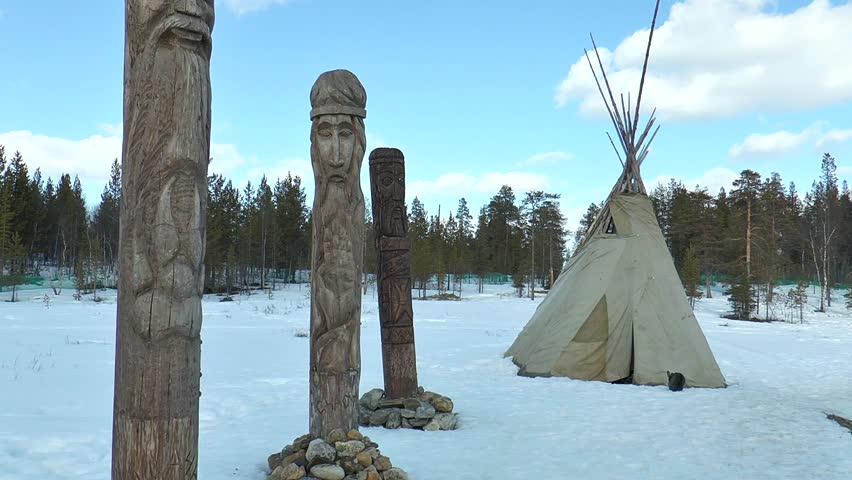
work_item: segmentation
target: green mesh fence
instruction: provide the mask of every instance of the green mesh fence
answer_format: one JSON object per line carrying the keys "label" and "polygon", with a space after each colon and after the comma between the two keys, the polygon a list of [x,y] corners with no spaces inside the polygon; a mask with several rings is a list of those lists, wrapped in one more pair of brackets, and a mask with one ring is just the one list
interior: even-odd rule
{"label": "green mesh fence", "polygon": [[34,287],[43,286],[44,282],[44,278],[38,275],[26,275],[22,276],[14,275],[4,275],[0,277],[0,291],[3,291],[4,287],[8,289],[15,285],[19,289],[29,287]]}
{"label": "green mesh fence", "polygon": [[[773,283],[776,286],[786,286],[797,285],[802,279],[805,286],[819,286],[820,284],[816,278],[803,278],[796,276],[795,277],[775,279]],[[726,275],[718,274],[710,274],[710,282],[716,284],[724,284],[730,277]],[[832,288],[839,289],[851,288],[852,283],[844,282],[834,282]],[[703,284],[706,280],[706,275],[702,274],[700,279]],[[762,282],[754,282],[757,283],[764,283]]]}

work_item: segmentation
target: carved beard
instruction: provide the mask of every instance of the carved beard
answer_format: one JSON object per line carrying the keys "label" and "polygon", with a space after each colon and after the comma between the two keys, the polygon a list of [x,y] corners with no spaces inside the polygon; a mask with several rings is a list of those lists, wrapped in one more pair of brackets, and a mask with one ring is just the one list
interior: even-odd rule
{"label": "carved beard", "polygon": [[182,326],[194,330],[200,327],[200,305],[197,301],[202,294],[207,165],[209,156],[210,110],[209,50],[175,42],[161,41],[140,53],[130,79],[135,88],[129,123],[126,127],[125,178],[131,198],[127,206],[134,211],[129,215],[143,217],[131,223],[137,229],[133,233],[133,269],[138,319],[162,318],[169,323],[162,325],[138,325],[143,330],[156,331],[171,327]]}

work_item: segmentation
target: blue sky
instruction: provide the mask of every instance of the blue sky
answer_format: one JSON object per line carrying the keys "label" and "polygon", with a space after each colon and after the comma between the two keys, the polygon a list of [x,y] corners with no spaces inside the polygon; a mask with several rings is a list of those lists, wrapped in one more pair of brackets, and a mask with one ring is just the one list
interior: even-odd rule
{"label": "blue sky", "polygon": [[[588,204],[604,199],[621,168],[604,133],[612,130],[582,55],[593,32],[616,90],[636,92],[653,0],[547,1],[459,1],[217,0],[212,65],[213,102],[212,171],[224,173],[241,186],[249,179],[256,184],[264,172],[273,179],[290,171],[303,177],[312,194],[309,155],[309,89],[318,75],[327,70],[346,67],[359,76],[368,93],[368,151],[377,146],[401,147],[407,158],[408,199],[419,196],[430,212],[454,210],[460,197],[465,196],[474,212],[508,182],[520,197],[530,188],[559,193],[571,229]],[[663,0],[655,36],[643,107],[656,107],[662,127],[642,172],[648,187],[672,177],[718,191],[746,167],[766,175],[775,170],[805,191],[816,176],[823,151],[831,152],[837,160],[841,180],[852,177],[852,61],[852,4],[826,0]],[[95,0],[85,2],[0,0],[0,141],[9,153],[20,149],[29,165],[55,177],[64,171],[80,175],[91,203],[102,190],[112,159],[120,155],[124,24],[123,1]]]}

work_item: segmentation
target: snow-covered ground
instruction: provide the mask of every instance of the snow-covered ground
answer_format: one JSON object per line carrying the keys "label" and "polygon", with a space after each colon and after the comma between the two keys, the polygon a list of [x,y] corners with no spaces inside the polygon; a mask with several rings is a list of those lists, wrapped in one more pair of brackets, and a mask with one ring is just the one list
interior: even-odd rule
{"label": "snow-covered ground", "polygon": [[[852,418],[852,317],[839,306],[825,314],[807,313],[805,324],[756,324],[718,318],[728,307],[722,295],[698,303],[699,320],[730,386],[726,389],[689,389],[675,394],[662,387],[642,387],[556,378],[523,379],[503,353],[530,317],[538,302],[512,297],[509,287],[492,287],[483,295],[472,294],[472,286],[463,301],[414,301],[419,377],[422,386],[452,397],[461,418],[461,429],[450,433],[362,428],[394,462],[416,479],[852,479],[852,434],[825,418],[825,411]],[[49,290],[27,290],[21,303],[0,303],[0,479],[109,479],[114,351],[115,293],[107,291],[105,302],[74,301],[68,290],[45,305],[42,297]],[[307,431],[308,398],[307,385],[308,340],[294,334],[308,329],[309,303],[306,287],[292,286],[269,297],[262,293],[225,304],[206,296],[204,310],[199,476],[204,479],[265,479],[266,457]],[[375,292],[364,297],[362,341],[362,391],[383,385]]]}

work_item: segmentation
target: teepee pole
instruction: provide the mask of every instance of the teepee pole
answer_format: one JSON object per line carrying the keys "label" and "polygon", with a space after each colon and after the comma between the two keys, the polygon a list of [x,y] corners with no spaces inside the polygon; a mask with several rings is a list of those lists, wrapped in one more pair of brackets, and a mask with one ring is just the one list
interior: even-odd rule
{"label": "teepee pole", "polygon": [[641,165],[648,153],[648,151],[649,147],[660,128],[658,125],[657,127],[654,131],[648,142],[643,148],[638,158],[638,161],[640,167]]}
{"label": "teepee pole", "polygon": [[[605,83],[612,107],[615,113],[615,116],[618,122],[615,126],[623,140],[622,141],[626,147],[628,146],[625,135],[625,122],[620,118],[613,93],[607,77],[606,72],[599,54],[598,48],[592,34],[589,35],[592,42],[604,82]],[[606,102],[605,97],[604,100]]]}
{"label": "teepee pole", "polygon": [[650,116],[645,128],[637,143],[636,142],[637,149],[641,149],[646,136],[653,126],[656,121],[655,112],[656,114],[656,107],[652,112],[651,116]]}
{"label": "teepee pole", "polygon": [[[660,4],[660,0],[657,0],[650,30],[649,37],[644,60],[642,73],[640,81],[640,85],[634,119],[633,125],[638,124],[639,112],[647,68],[652,40]],[[635,140],[635,129],[632,133],[634,134],[631,140]]]}
{"label": "teepee pole", "polygon": [[654,12],[645,53],[636,105],[632,106],[631,93],[627,91],[627,102],[623,93],[619,95],[620,102],[616,100],[593,34],[589,33],[603,82],[603,86],[587,50],[583,49],[597,87],[617,134],[624,154],[623,159],[611,135],[606,133],[623,169],[619,179],[613,189],[611,196],[623,191],[646,193],[644,184],[641,178],[640,167],[649,150],[649,146],[659,130],[658,125],[655,129],[656,109],[653,110],[637,141],[636,137],[638,128],[641,102],[654,32],[659,11],[660,0],[656,0]]}
{"label": "teepee pole", "polygon": [[607,131],[606,133],[607,135],[620,163],[621,163],[622,167],[626,166],[625,165],[624,161],[623,161],[619,152],[612,139],[611,135]]}
{"label": "teepee pole", "polygon": [[629,108],[625,107],[624,95],[620,93],[621,106],[622,110],[622,114],[625,119],[626,123],[626,131],[632,131],[631,119],[629,115]]}
{"label": "teepee pole", "polygon": [[[611,119],[612,123],[619,132],[619,138],[621,145],[625,152],[627,151],[627,145],[624,138],[620,134],[619,126],[621,123],[620,119],[617,120],[617,109],[614,113],[610,106],[610,105],[606,98],[599,80],[590,58],[586,49],[583,49],[600,94]],[[600,58],[598,55],[598,59],[600,63]]]}

